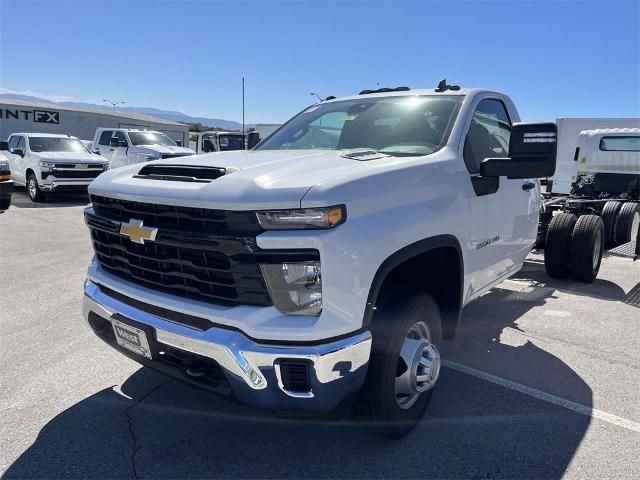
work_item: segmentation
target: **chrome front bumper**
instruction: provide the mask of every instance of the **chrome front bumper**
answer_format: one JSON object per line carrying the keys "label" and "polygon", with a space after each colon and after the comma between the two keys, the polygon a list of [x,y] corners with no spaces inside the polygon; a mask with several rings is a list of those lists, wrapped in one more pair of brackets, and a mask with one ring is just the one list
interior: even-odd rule
{"label": "chrome front bumper", "polygon": [[[262,344],[247,337],[239,331],[220,327],[212,327],[202,331],[180,325],[138,309],[107,295],[94,282],[86,281],[82,314],[90,327],[89,316],[91,312],[103,319],[110,320],[117,315],[152,328],[157,343],[160,347],[167,346],[214,360],[221,368],[236,398],[242,402],[261,408],[314,411],[328,411],[334,409],[346,398],[358,391],[364,381],[371,348],[371,333],[366,331],[347,338],[324,344],[307,346]],[[280,367],[281,361],[302,360],[309,364],[309,391],[289,391],[285,388]],[[155,362],[127,354],[132,358],[153,368]]]}
{"label": "chrome front bumper", "polygon": [[69,180],[61,179],[52,180],[52,181],[48,183],[43,183],[47,181],[46,180],[42,182],[39,186],[42,191],[50,192],[55,190],[61,187],[87,187],[95,179],[91,178],[92,179],[73,179]]}

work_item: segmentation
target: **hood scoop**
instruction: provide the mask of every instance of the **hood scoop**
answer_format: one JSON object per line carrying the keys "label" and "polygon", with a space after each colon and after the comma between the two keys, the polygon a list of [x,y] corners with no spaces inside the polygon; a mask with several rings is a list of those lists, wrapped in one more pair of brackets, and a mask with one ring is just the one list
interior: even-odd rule
{"label": "hood scoop", "polygon": [[143,167],[133,178],[167,181],[189,182],[202,183],[208,183],[228,173],[225,168],[214,167],[195,165],[173,165],[151,164]]}

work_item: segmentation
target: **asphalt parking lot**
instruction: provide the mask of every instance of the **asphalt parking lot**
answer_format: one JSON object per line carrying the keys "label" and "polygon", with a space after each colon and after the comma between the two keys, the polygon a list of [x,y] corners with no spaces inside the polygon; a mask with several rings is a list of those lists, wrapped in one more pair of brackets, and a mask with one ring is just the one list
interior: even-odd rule
{"label": "asphalt parking lot", "polygon": [[168,379],[140,366],[102,344],[84,325],[81,316],[82,283],[92,251],[81,213],[87,197],[76,196],[41,205],[31,204],[22,189],[16,192],[12,208],[0,216],[0,373],[0,472],[4,478],[275,478],[461,478],[637,478],[640,463],[640,262],[606,257],[597,281],[590,285],[548,279],[539,255],[532,255],[519,274],[466,307],[458,337],[444,346],[444,357],[449,359],[424,420],[410,435],[400,441],[383,440],[352,424],[346,416],[310,419],[275,418]]}

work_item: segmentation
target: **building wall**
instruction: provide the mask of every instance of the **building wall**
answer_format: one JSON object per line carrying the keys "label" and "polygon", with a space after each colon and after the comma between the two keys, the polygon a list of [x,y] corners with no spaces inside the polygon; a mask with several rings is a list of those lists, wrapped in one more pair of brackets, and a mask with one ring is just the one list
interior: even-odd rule
{"label": "building wall", "polygon": [[70,109],[63,109],[51,106],[5,103],[0,102],[0,139],[5,140],[14,132],[37,132],[63,134],[71,135],[84,140],[92,140],[97,127],[126,128],[143,128],[157,130],[165,133],[175,141],[180,140],[183,145],[188,145],[188,125],[161,123],[127,116],[123,114],[112,115],[107,112],[89,112]]}

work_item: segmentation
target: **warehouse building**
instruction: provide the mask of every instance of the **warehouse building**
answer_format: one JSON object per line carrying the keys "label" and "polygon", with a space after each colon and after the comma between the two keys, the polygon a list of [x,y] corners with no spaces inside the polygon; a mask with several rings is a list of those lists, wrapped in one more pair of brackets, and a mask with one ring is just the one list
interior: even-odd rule
{"label": "warehouse building", "polygon": [[188,125],[169,121],[158,118],[140,114],[105,110],[80,108],[49,103],[37,103],[2,99],[0,103],[0,139],[5,140],[14,132],[35,132],[65,134],[71,135],[83,140],[92,140],[97,127],[118,128],[137,128],[161,131],[183,145],[188,145]]}

